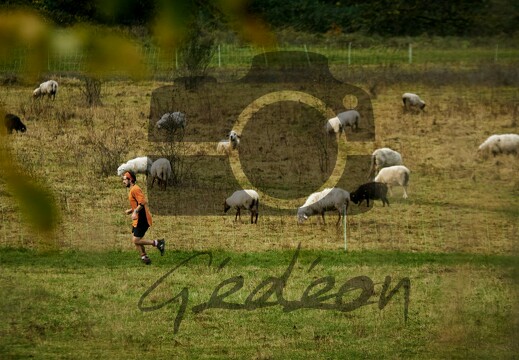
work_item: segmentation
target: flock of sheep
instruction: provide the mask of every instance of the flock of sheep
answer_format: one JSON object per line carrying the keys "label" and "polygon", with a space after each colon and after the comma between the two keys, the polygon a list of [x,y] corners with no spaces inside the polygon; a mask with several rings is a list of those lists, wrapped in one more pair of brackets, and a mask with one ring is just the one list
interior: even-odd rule
{"label": "flock of sheep", "polygon": [[[338,214],[337,225],[340,221],[342,213],[347,211],[350,202],[360,205],[365,199],[368,208],[370,200],[382,200],[383,206],[390,205],[386,195],[392,193],[392,187],[399,186],[403,188],[403,199],[408,197],[407,191],[410,177],[410,171],[403,163],[401,154],[388,147],[377,149],[372,153],[370,170],[368,176],[370,182],[363,184],[351,193],[341,188],[327,188],[322,191],[311,194],[297,212],[297,220],[301,223],[313,215],[321,215],[324,224],[324,212],[335,210]],[[249,210],[251,214],[251,223],[257,223],[260,196],[253,189],[237,190],[224,201],[224,213],[231,208],[236,208],[235,221],[241,218],[241,209]],[[493,135],[480,145],[478,151],[483,155],[492,153],[493,155],[514,153],[519,155],[519,135],[510,134]],[[327,120],[323,130],[327,133],[334,134],[344,132],[348,126],[353,131],[358,131],[361,117],[357,110],[349,110],[340,113],[335,117]],[[156,124],[157,129],[167,129],[184,128],[186,124],[185,114],[180,112],[173,112],[164,114]],[[153,178],[152,185],[156,178],[160,183],[167,183],[168,171],[171,167],[167,159],[158,159],[153,164],[148,163],[149,172]],[[233,130],[229,132],[228,137],[217,144],[216,153],[229,155],[231,151],[236,151],[240,143],[240,135]],[[412,93],[406,93],[402,95],[404,111],[414,110],[423,111],[426,105],[424,101],[417,95]],[[157,169],[153,172],[153,168],[158,161],[161,165],[156,165]],[[144,169],[146,160],[141,160]],[[143,171],[137,168],[133,168],[136,172]]]}
{"label": "flock of sheep", "polygon": [[[322,191],[311,194],[303,206],[299,208],[297,215],[300,223],[314,215],[321,214],[324,223],[324,212],[332,210],[337,210],[339,214],[339,223],[344,206],[348,207],[350,201],[360,205],[365,199],[368,207],[370,200],[380,199],[385,204],[389,204],[386,196],[393,186],[401,186],[404,190],[404,198],[407,198],[407,187],[409,183],[409,169],[402,165],[402,156],[397,152],[388,148],[382,148],[374,151],[372,155],[372,162],[369,176],[376,175],[373,182],[361,185],[356,191],[351,193],[339,188],[328,188]],[[117,175],[121,176],[127,171],[132,170],[137,174],[143,174],[152,178],[151,189],[157,179],[158,184],[164,191],[172,175],[172,169],[170,161],[165,158],[160,158],[154,161],[146,156],[132,159],[120,165],[117,170]],[[224,201],[224,213],[231,208],[236,208],[236,220],[241,219],[241,209],[249,210],[251,214],[251,223],[257,223],[259,208],[259,196],[256,191],[249,189],[236,191]]]}
{"label": "flock of sheep", "polygon": [[143,174],[147,177],[151,175],[152,179],[151,187],[152,189],[156,180],[159,187],[165,190],[168,182],[172,177],[172,169],[170,161],[165,158],[160,158],[154,161],[145,155],[144,157],[138,157],[130,160],[125,163],[120,165],[117,170],[117,175],[122,176],[126,172],[130,170],[134,171],[135,174]]}
{"label": "flock of sheep", "polygon": [[[371,181],[362,185],[352,193],[339,188],[327,188],[322,191],[311,194],[297,212],[299,224],[313,215],[321,215],[324,224],[324,212],[336,210],[339,216],[337,223],[339,223],[342,213],[347,210],[350,202],[360,205],[365,199],[368,207],[370,200],[381,200],[384,206],[389,204],[387,194],[393,186],[401,186],[404,192],[403,197],[407,199],[407,188],[409,183],[410,171],[403,163],[401,154],[387,147],[375,150],[372,155],[371,166],[368,177]],[[143,174],[152,176],[151,188],[157,180],[159,187],[165,190],[168,183],[172,178],[172,167],[169,159],[161,158],[153,161],[148,157],[138,157],[119,166],[116,173],[120,176],[129,170],[133,170],[136,174]],[[488,137],[478,148],[478,154],[486,159],[489,155],[510,154],[519,155],[519,134],[501,134]],[[236,209],[236,220],[241,217],[241,208],[251,211],[251,223],[257,223],[259,202],[259,197],[256,191],[247,189],[237,191],[225,200],[224,207],[226,213],[231,207]],[[350,127],[352,131],[358,131],[361,120],[360,114],[355,110],[347,110],[326,121],[324,128],[326,133],[340,133],[345,131],[346,127]],[[159,131],[181,129],[185,129],[187,123],[186,114],[177,111],[163,114],[155,125]],[[228,137],[217,144],[216,153],[221,154],[227,154],[238,149],[240,142],[240,135],[233,130],[229,132]],[[42,98],[46,96],[54,100],[58,90],[58,83],[53,80],[42,82],[33,92],[33,98]],[[401,96],[405,112],[415,109],[423,111],[426,105],[424,101],[417,95],[412,93],[406,93]],[[28,129],[17,115],[9,113],[5,115],[4,124],[9,135],[14,131],[23,133]]]}
{"label": "flock of sheep", "polygon": [[389,204],[387,197],[388,190],[391,195],[391,190],[393,186],[401,186],[404,190],[403,198],[407,198],[407,190],[410,172],[408,168],[402,165],[402,157],[400,153],[389,148],[381,148],[374,151],[371,157],[371,164],[368,179],[373,179],[373,181],[360,185],[356,190],[351,193],[341,188],[327,188],[322,191],[311,194],[303,205],[299,208],[297,213],[298,223],[301,223],[313,215],[321,215],[324,224],[325,223],[324,216],[325,212],[335,210],[338,214],[337,226],[340,222],[342,213],[347,213],[348,208],[350,201],[359,205],[365,200],[368,207],[370,200],[381,200],[384,206]]}
{"label": "flock of sheep", "polygon": [[[33,98],[43,98],[46,94],[50,98],[54,100],[56,95],[58,91],[58,83],[54,80],[49,80],[40,84],[33,92]],[[20,117],[14,114],[9,113],[5,115],[4,121],[4,125],[8,134],[10,134],[14,131],[24,133],[27,129],[25,125],[21,120]]]}
{"label": "flock of sheep", "polygon": [[[177,111],[175,112],[170,112],[164,113],[155,125],[156,129],[159,131],[174,131],[178,129],[185,129],[187,123],[186,114],[182,112]],[[231,151],[237,150],[240,142],[240,136],[232,129],[227,136],[227,138],[220,141],[217,145],[216,150],[217,154],[225,154],[229,155]]]}

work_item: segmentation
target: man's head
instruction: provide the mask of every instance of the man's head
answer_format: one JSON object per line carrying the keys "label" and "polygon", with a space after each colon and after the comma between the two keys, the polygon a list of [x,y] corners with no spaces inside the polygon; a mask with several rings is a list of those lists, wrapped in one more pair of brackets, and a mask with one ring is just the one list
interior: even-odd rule
{"label": "man's head", "polygon": [[136,183],[136,177],[135,173],[131,170],[124,172],[122,179],[123,180],[123,184],[127,187],[130,187],[131,185]]}

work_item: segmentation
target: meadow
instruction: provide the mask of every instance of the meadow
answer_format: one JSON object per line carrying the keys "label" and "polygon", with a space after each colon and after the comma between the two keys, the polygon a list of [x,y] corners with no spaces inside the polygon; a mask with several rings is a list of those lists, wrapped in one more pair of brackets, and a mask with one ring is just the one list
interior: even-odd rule
{"label": "meadow", "polygon": [[[478,158],[477,146],[493,133],[519,133],[519,98],[516,67],[500,64],[443,67],[439,65],[350,67],[332,62],[330,67],[335,78],[370,92],[376,130],[370,149],[387,146],[399,151],[411,173],[409,199],[403,199],[401,189],[394,189],[389,209],[377,202],[369,212],[347,217],[347,250],[342,226],[335,227],[335,215],[328,214],[326,226],[311,218],[300,226],[294,215],[262,215],[256,225],[234,222],[234,213],[223,214],[221,203],[214,204],[213,214],[201,216],[157,214],[146,238],[166,238],[167,248],[164,258],[151,249],[152,266],[142,266],[130,240],[130,223],[124,212],[128,205],[127,193],[116,173],[117,165],[133,157],[158,153],[155,145],[147,141],[153,91],[172,82],[149,80],[107,80],[102,83],[101,106],[86,107],[81,79],[51,74],[61,85],[56,101],[32,101],[33,85],[17,84],[0,86],[0,103],[5,111],[19,114],[29,130],[1,138],[29,176],[53,191],[60,214],[60,222],[50,238],[31,230],[4,182],[0,181],[1,308],[5,317],[0,327],[0,352],[3,358],[137,358],[146,355],[157,358],[245,358],[266,359],[343,358],[515,358],[518,352],[517,253],[519,202],[518,157]],[[375,283],[365,306],[350,311],[303,309],[286,312],[280,304],[252,310],[208,309],[194,314],[193,307],[207,301],[220,282],[242,275],[244,287],[233,293],[228,283],[219,292],[229,291],[226,301],[242,305],[256,286],[269,276],[282,276],[300,244],[301,252],[284,290],[285,299],[299,300],[311,282],[334,278],[334,293],[348,280],[364,275]],[[139,299],[158,279],[197,252],[211,252],[214,260],[198,259],[170,274],[143,302],[144,307],[159,306],[178,294],[184,286],[188,291],[187,311],[177,333],[173,325],[181,303],[175,300],[154,311],[144,312],[138,308]],[[408,319],[404,318],[405,290],[402,286],[381,310],[378,306],[386,276],[391,276],[390,291],[404,278],[410,281]],[[400,94],[409,91],[417,93],[428,103],[425,113],[403,113]],[[222,82],[237,80],[247,69],[214,69],[209,73]],[[341,301],[355,301],[362,287],[349,289]],[[150,199],[160,199],[161,193],[143,186]],[[313,292],[323,296],[325,287],[316,283]],[[211,163],[200,172],[212,174]],[[212,129],[219,135],[227,129]]]}

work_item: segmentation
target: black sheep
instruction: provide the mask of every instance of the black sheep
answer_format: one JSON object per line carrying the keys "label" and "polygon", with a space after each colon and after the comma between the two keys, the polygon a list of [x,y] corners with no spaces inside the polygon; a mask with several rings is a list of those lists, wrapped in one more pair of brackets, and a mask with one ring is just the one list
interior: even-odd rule
{"label": "black sheep", "polygon": [[369,206],[369,200],[380,200],[383,202],[383,206],[385,206],[386,202],[389,207],[389,202],[386,196],[387,196],[388,188],[386,184],[377,182],[371,182],[362,185],[355,191],[350,193],[350,197],[351,201],[360,206],[363,200],[366,200],[368,208]]}
{"label": "black sheep", "polygon": [[13,130],[24,132],[26,131],[26,126],[24,125],[19,117],[13,114],[6,114],[4,124],[8,133],[10,134],[14,131]]}

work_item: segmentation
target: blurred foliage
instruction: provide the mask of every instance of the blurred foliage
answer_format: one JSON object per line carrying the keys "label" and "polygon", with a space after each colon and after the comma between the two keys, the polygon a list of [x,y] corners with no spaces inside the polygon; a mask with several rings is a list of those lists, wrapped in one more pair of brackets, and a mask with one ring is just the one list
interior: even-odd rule
{"label": "blurred foliage", "polygon": [[[199,1],[99,0],[74,1],[69,0],[15,0],[0,4],[0,58],[9,60],[20,49],[27,49],[27,60],[22,74],[28,81],[36,82],[46,70],[48,54],[55,50],[62,52],[80,52],[88,54],[84,78],[97,85],[95,89],[100,93],[100,82],[107,74],[124,73],[136,78],[146,75],[142,56],[136,43],[115,25],[126,25],[147,24],[158,44],[166,50],[178,48],[185,49],[186,63],[189,69],[205,69],[211,56],[214,43],[212,31],[226,22],[246,39],[264,46],[272,42],[273,37],[268,33],[266,25],[253,16],[249,16],[244,2],[229,0],[210,2]],[[20,210],[37,231],[50,234],[58,222],[59,213],[51,192],[26,174],[10,152],[9,137],[2,133],[1,146],[0,179],[5,182],[7,190],[18,200]],[[193,54],[199,56],[195,62],[188,62]],[[2,122],[5,114],[0,112]]]}
{"label": "blurred foliage", "polygon": [[34,78],[45,69],[47,55],[50,42],[50,28],[34,11],[10,11],[8,12],[0,12],[0,58],[7,58],[16,53],[17,48],[26,47],[28,50],[28,56],[24,71],[28,77]]}
{"label": "blurred foliage", "polygon": [[[55,199],[50,189],[45,187],[41,182],[36,181],[25,173],[21,164],[17,163],[9,147],[9,136],[6,132],[3,126],[0,132],[0,151],[2,155],[0,158],[0,179],[5,182],[7,190],[17,199],[20,210],[28,221],[28,225],[32,225],[35,230],[44,236],[43,240],[45,245],[55,245],[49,238],[59,219],[59,214]],[[6,113],[0,108],[0,116],[2,123]]]}
{"label": "blurred foliage", "polygon": [[136,43],[133,42],[122,34],[108,28],[82,24],[71,28],[71,33],[75,41],[71,44],[73,48],[78,48],[83,52],[89,54],[86,72],[99,78],[115,73],[122,72],[131,75],[136,78],[144,76],[146,71],[142,56]]}
{"label": "blurred foliage", "polygon": [[175,1],[159,0],[155,3],[157,14],[152,25],[153,34],[162,48],[175,48],[179,46],[185,46],[185,41],[191,41],[197,33],[206,39],[215,30],[220,28],[229,27],[235,31],[243,40],[262,47],[269,47],[274,44],[274,37],[265,23],[254,14],[250,13],[246,1],[238,0],[221,0],[210,2],[193,0],[189,1]]}

